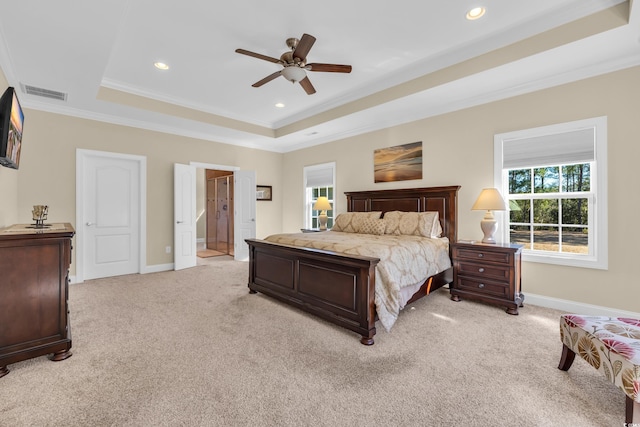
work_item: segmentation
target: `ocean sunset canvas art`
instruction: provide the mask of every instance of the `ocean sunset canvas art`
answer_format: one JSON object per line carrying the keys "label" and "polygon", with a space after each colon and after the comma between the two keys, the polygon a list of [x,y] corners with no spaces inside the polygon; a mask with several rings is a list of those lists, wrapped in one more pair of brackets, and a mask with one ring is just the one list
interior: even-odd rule
{"label": "ocean sunset canvas art", "polygon": [[402,145],[374,150],[374,182],[390,182],[408,180],[422,179],[422,141]]}

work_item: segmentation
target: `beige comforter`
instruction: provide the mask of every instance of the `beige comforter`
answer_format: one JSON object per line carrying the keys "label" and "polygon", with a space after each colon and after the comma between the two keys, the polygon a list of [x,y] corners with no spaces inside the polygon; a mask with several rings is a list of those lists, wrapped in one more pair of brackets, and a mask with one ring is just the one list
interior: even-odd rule
{"label": "beige comforter", "polygon": [[397,319],[399,312],[407,302],[401,296],[401,289],[423,283],[429,277],[445,270],[451,266],[449,255],[449,243],[447,238],[427,238],[419,236],[397,235],[376,235],[327,231],[318,233],[300,233],[271,235],[264,240],[271,242],[332,251],[349,254],[375,257],[381,259],[376,268],[375,293],[375,302],[377,314],[384,328],[389,331]]}

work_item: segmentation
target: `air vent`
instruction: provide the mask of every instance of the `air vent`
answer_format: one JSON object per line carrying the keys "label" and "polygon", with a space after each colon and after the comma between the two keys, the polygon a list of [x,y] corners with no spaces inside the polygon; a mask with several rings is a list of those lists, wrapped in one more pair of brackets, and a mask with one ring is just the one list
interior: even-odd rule
{"label": "air vent", "polygon": [[51,90],[37,87],[23,84],[21,84],[23,90],[26,94],[48,98],[62,101],[66,101],[67,94],[65,93]]}

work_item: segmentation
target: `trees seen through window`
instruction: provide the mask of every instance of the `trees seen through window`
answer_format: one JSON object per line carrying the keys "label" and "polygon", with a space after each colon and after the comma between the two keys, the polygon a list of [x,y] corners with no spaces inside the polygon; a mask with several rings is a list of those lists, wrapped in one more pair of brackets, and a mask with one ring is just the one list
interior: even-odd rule
{"label": "trees seen through window", "polygon": [[525,248],[533,250],[582,254],[589,254],[589,207],[592,196],[590,184],[591,163],[553,166],[508,170],[508,182],[510,206],[509,220],[510,224],[510,242],[524,244]]}

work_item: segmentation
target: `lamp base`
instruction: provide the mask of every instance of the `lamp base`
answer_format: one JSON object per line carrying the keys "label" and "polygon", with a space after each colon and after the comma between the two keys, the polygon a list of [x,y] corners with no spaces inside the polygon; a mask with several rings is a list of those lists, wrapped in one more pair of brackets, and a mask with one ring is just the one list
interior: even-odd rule
{"label": "lamp base", "polygon": [[480,226],[484,234],[484,238],[482,239],[482,243],[496,244],[496,239],[495,241],[494,235],[498,228],[497,223],[492,214],[490,218],[487,218],[488,214],[482,219]]}
{"label": "lamp base", "polygon": [[327,224],[328,218],[326,214],[326,211],[322,211],[318,217],[319,225],[319,229],[322,230],[326,230],[327,228]]}

